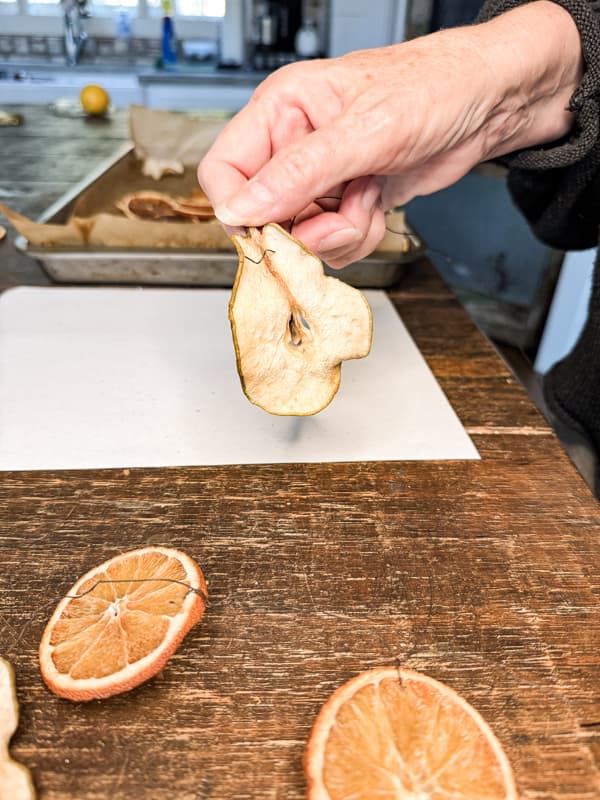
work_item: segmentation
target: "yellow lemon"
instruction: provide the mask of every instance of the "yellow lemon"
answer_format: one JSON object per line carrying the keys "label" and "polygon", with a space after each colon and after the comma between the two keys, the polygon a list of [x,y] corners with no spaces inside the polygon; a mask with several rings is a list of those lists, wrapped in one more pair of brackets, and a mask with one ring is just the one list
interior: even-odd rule
{"label": "yellow lemon", "polygon": [[86,113],[94,116],[103,114],[108,110],[110,103],[110,97],[103,87],[96,85],[87,85],[80,91],[80,101],[83,108]]}

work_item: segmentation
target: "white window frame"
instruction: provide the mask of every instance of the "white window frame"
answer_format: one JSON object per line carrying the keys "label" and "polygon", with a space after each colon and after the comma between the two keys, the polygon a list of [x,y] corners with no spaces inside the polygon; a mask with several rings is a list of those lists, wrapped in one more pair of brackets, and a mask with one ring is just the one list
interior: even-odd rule
{"label": "white window frame", "polygon": [[[35,12],[29,9],[29,0],[15,0],[9,3],[0,2],[0,35],[51,36],[62,36],[64,32],[60,3],[56,0],[56,7],[52,9],[52,13],[39,13],[38,9],[45,11],[39,4]],[[220,27],[225,17],[206,17],[184,16],[174,14],[175,31],[179,20],[185,24],[186,38],[203,38],[218,39]],[[137,38],[160,38],[160,29],[156,26],[159,15],[151,12],[145,0],[137,0],[137,13],[132,13],[131,19],[132,35]],[[90,36],[103,37],[113,37],[115,33],[115,23],[114,14],[119,9],[115,8],[113,13],[92,14],[84,23],[84,29]],[[31,0],[31,5],[35,6],[35,0]]]}

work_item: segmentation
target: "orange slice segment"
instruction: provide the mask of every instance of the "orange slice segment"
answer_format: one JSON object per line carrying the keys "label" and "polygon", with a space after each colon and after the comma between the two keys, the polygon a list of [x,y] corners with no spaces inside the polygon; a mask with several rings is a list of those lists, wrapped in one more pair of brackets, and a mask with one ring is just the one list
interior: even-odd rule
{"label": "orange slice segment", "polygon": [[320,711],[308,741],[304,762],[308,783],[308,800],[517,800],[517,792],[510,764],[499,742],[481,715],[454,691],[438,681],[414,671],[391,667],[370,670],[360,674],[336,690]]}
{"label": "orange slice segment", "polygon": [[108,697],[131,689],[153,676],[162,668],[189,630],[203,615],[207,599],[207,588],[201,569],[190,557],[174,549],[153,546],[121,554],[93,569],[80,578],[58,605],[48,623],[41,640],[39,654],[42,677],[49,688],[58,695],[76,701]]}

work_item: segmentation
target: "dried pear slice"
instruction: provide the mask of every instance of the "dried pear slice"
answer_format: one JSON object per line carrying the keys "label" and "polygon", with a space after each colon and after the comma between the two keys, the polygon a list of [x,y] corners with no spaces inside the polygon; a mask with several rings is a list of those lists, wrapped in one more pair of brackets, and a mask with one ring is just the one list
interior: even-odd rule
{"label": "dried pear slice", "polygon": [[210,201],[204,191],[200,189],[194,189],[190,195],[178,197],[175,198],[178,203],[183,206],[187,206],[197,208],[204,210],[210,209],[212,212],[212,206]]}
{"label": "dried pear slice", "polygon": [[192,221],[214,218],[214,212],[209,203],[200,205],[196,197],[176,199],[162,193],[150,191],[140,191],[122,197],[115,205],[125,216],[131,219],[152,220],[157,220],[169,218],[184,218]]}
{"label": "dried pear slice", "polygon": [[15,761],[10,757],[9,748],[10,740],[17,728],[18,722],[18,705],[16,694],[13,670],[9,662],[0,657],[0,800],[34,800],[35,792],[29,771],[25,766]]}
{"label": "dried pear slice", "polygon": [[139,193],[128,195],[120,199],[115,205],[124,215],[130,219],[154,220],[169,217],[176,217],[177,215],[173,209],[170,201],[161,196],[148,193]]}
{"label": "dried pear slice", "polygon": [[239,255],[239,266],[229,306],[229,311],[238,368],[243,390],[250,401],[272,414],[302,416],[316,414],[329,404],[339,388],[342,361],[368,356],[372,335],[372,319],[370,307],[361,292],[338,279],[324,275],[321,260],[278,225],[271,223],[260,229],[250,227],[247,236],[237,235],[231,236]]}

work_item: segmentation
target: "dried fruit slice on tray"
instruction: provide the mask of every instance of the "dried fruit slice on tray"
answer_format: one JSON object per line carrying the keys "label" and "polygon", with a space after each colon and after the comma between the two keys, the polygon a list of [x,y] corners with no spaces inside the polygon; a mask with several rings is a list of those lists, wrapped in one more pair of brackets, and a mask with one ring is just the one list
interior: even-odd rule
{"label": "dried fruit slice on tray", "polygon": [[409,670],[390,667],[370,670],[360,674],[336,690],[322,708],[316,720],[307,745],[305,760],[309,800],[463,800],[517,800],[517,792],[510,764],[499,742],[481,715],[453,690],[428,676]]}
{"label": "dried fruit slice on tray", "polygon": [[181,205],[207,210],[213,211],[211,203],[206,194],[202,189],[199,188],[192,191],[189,195],[176,197],[175,200]]}
{"label": "dried fruit slice on tray", "polygon": [[269,224],[261,228],[249,228],[248,236],[232,235],[239,257],[239,266],[230,302],[229,311],[238,369],[244,391],[250,401],[274,415],[314,415],[328,405],[339,388],[342,361],[366,357],[371,347],[372,319],[368,301],[361,292],[336,278],[325,276],[321,260],[277,224]]}
{"label": "dried fruit slice on tray", "polygon": [[93,569],[80,578],[59,603],[47,625],[40,644],[39,654],[42,677],[50,689],[60,696],[76,701],[107,697],[133,688],[156,674],[176,649],[189,629],[201,619],[207,602],[207,588],[201,569],[189,556],[175,549],[152,546],[121,554]]}
{"label": "dried fruit slice on tray", "polygon": [[17,728],[18,722],[18,707],[13,670],[9,662],[0,657],[0,800],[34,800],[35,792],[29,771],[25,766],[15,761],[11,758],[8,750],[10,741]]}
{"label": "dried fruit slice on tray", "polygon": [[151,191],[139,191],[120,198],[115,205],[129,219],[145,220],[178,219],[189,222],[214,219],[214,212],[206,196],[195,193],[189,197],[175,198],[163,193]]}

